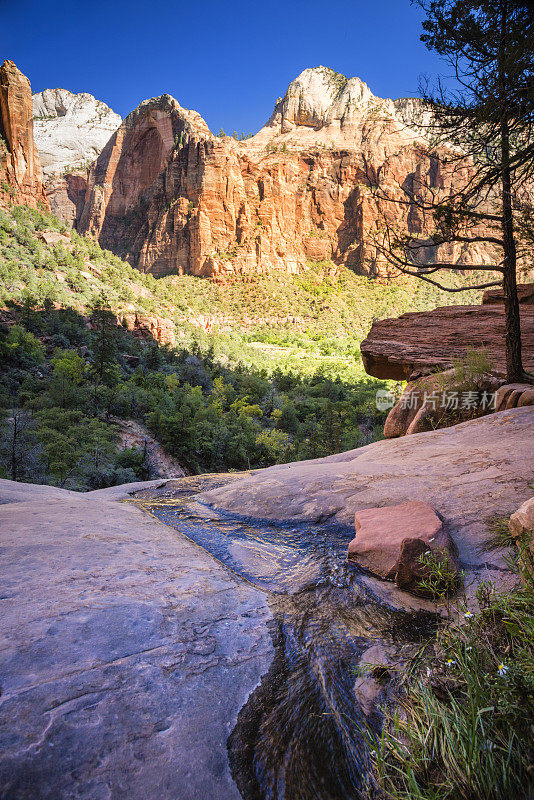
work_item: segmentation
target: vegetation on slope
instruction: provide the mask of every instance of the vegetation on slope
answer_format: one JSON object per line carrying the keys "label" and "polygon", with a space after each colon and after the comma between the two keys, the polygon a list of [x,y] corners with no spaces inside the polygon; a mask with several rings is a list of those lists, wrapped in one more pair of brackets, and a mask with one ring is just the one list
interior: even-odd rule
{"label": "vegetation on slope", "polygon": [[505,520],[500,523],[496,544],[512,546],[510,565],[521,577],[521,588],[499,593],[490,581],[480,582],[476,593],[477,607],[467,611],[467,606],[451,609],[435,640],[428,643],[402,682],[400,706],[394,711],[385,708],[385,723],[374,752],[377,779],[384,796],[393,800],[502,800],[513,797],[529,799],[534,788],[534,556],[531,537],[525,534],[517,541],[511,537]]}
{"label": "vegetation on slope", "polygon": [[[236,281],[222,287],[188,275],[158,279],[140,273],[89,238],[70,232],[70,239],[48,246],[39,231],[66,231],[55,217],[18,206],[0,213],[0,307],[5,309],[0,339],[0,356],[4,366],[0,387],[0,406],[3,414],[0,466],[2,476],[86,489],[152,476],[149,462],[143,450],[119,450],[116,420],[131,418],[145,423],[169,453],[191,471],[211,471],[257,467],[285,461],[323,456],[365,444],[380,436],[385,416],[375,408],[374,394],[380,383],[364,374],[358,345],[374,319],[438,305],[442,299],[434,289],[406,284],[385,287],[344,270],[332,277],[332,264],[311,264],[307,274],[283,280],[264,275],[253,282]],[[116,315],[135,312],[154,314],[174,321],[179,345],[173,349],[135,335],[116,323]],[[210,334],[199,327],[199,317],[209,315],[213,324]]]}

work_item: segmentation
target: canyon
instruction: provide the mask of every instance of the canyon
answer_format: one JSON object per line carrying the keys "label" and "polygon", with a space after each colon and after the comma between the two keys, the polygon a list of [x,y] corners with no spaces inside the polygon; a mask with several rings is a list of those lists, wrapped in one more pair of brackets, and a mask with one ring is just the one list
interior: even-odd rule
{"label": "canyon", "polygon": [[[198,112],[182,108],[174,98],[164,95],[144,101],[124,121],[107,106],[86,93],[77,95],[63,89],[48,89],[32,97],[28,82],[10,61],[3,68],[2,126],[6,133],[1,171],[11,200],[32,204],[43,201],[59,218],[82,233],[96,235],[101,245],[154,276],[190,274],[219,280],[265,273],[295,274],[305,269],[308,261],[331,261],[333,270],[341,264],[361,274],[387,281],[395,271],[379,250],[383,224],[414,232],[430,231],[432,222],[418,207],[383,200],[383,191],[397,199],[408,185],[418,198],[425,183],[445,194],[454,188],[454,181],[445,173],[439,153],[432,152],[423,130],[428,116],[416,98],[394,101],[375,97],[366,84],[323,67],[307,69],[290,84],[283,98],[279,98],[267,123],[255,136],[242,141],[226,136],[214,136]],[[437,248],[434,257],[481,264],[489,256],[484,246]],[[40,163],[46,176],[44,189]]]}
{"label": "canyon", "polygon": [[[368,797],[369,743],[362,731],[377,722],[426,641],[434,640],[441,610],[436,598],[416,587],[404,549],[406,541],[448,550],[464,584],[466,609],[476,609],[477,590],[492,584],[505,593],[517,585],[509,542],[488,543],[496,522],[518,513],[519,532],[531,524],[533,406],[522,399],[528,392],[513,385],[499,388],[506,410],[439,430],[402,435],[317,458],[233,472],[186,476],[178,461],[167,458],[143,422],[112,417],[124,446],[145,446],[157,463],[156,480],[81,492],[0,479],[4,645],[1,651],[0,786],[12,800],[143,798],[333,800]],[[342,266],[382,282],[392,279],[392,269],[372,243],[385,217],[392,226],[424,234],[432,223],[416,207],[382,203],[377,187],[415,186],[420,180],[447,194],[453,188],[424,136],[425,117],[417,100],[381,100],[362,82],[321,67],[304,71],[290,86],[259,133],[244,142],[212,134],[201,116],[167,95],[145,101],[123,121],[91,96],[50,89],[32,98],[29,83],[10,61],[1,67],[0,203],[47,207],[89,240],[61,230],[40,230],[39,239],[63,252],[64,270],[52,273],[56,282],[92,299],[97,278],[112,288],[118,273],[86,251],[92,237],[140,270],[156,277],[194,275],[222,283],[272,273],[283,279],[318,261],[334,274]],[[371,376],[403,381],[452,367],[456,355],[484,343],[493,362],[496,386],[502,383],[504,312],[500,291],[487,293],[481,306],[455,306],[374,322],[361,348],[363,364]],[[123,264],[131,297],[116,317],[122,333],[172,346],[180,339],[179,319],[192,323],[187,308],[172,306],[173,320],[135,308],[138,297],[156,301],[143,282],[160,292],[173,281],[157,282]],[[201,363],[179,374],[146,359],[145,348],[120,354],[131,394],[123,392],[124,415],[139,401],[150,415],[146,389],[151,373],[158,382],[157,415]],[[534,310],[531,285],[520,288],[527,368],[534,368]],[[484,261],[487,250],[440,250],[436,257]],[[90,364],[83,338],[66,352],[83,373]],[[227,319],[194,311],[196,327],[222,330]],[[182,438],[190,412],[185,405],[171,423]],[[267,404],[246,395],[243,408],[267,416]],[[206,372],[197,396],[220,389]],[[83,283],[69,260],[77,246]],[[49,365],[38,364],[31,380],[41,380]],[[201,415],[194,436],[206,436]],[[195,281],[215,292],[228,288]],[[325,303],[314,321],[331,312]]]}
{"label": "canyon", "polygon": [[[463,173],[448,174],[442,152],[433,151],[424,133],[429,117],[416,98],[393,100],[377,98],[359,78],[347,78],[326,67],[308,68],[290,84],[283,98],[278,100],[268,121],[256,135],[240,141],[228,136],[214,136],[198,112],[185,109],[169,94],[146,100],[122,121],[108,106],[86,93],[76,95],[64,89],[47,89],[32,97],[28,81],[10,61],[2,66],[2,193],[5,201],[35,205],[41,201],[66,224],[98,238],[99,243],[141,270],[157,276],[191,274],[219,281],[265,273],[296,274],[304,270],[309,260],[330,262],[333,270],[343,265],[360,274],[387,281],[397,272],[380,251],[385,226],[423,234],[432,230],[432,217],[415,204],[399,203],[407,186],[421,200],[428,186],[445,196],[452,191]],[[438,259],[481,264],[493,256],[485,244],[438,246],[432,256]]]}

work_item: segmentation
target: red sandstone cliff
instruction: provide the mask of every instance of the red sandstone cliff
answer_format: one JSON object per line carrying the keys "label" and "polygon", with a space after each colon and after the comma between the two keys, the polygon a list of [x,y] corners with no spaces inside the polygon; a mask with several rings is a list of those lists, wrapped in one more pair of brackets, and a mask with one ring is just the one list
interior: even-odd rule
{"label": "red sandstone cliff", "polygon": [[6,60],[0,68],[0,206],[5,205],[11,201],[20,204],[24,204],[35,207],[39,201],[48,206],[42,182],[41,169],[38,153],[34,143],[33,132],[33,111],[31,90],[29,81],[18,69],[13,62]]}
{"label": "red sandstone cliff", "polygon": [[[79,230],[95,234],[104,246],[125,257],[139,269],[157,274],[184,273],[220,278],[230,275],[276,271],[295,273],[305,266],[307,259],[331,259],[366,275],[387,277],[392,269],[370,246],[363,243],[369,231],[378,232],[384,214],[391,224],[419,232],[431,223],[417,209],[378,200],[374,187],[404,185],[424,176],[438,191],[449,191],[438,157],[431,156],[414,118],[417,103],[377,99],[357,77],[348,80],[324,68],[306,70],[290,86],[284,98],[278,101],[269,122],[256,136],[244,142],[212,136],[200,115],[184,109],[169,95],[145,101],[123,122],[91,169]],[[460,261],[464,254],[458,249],[447,255]],[[470,262],[483,257],[477,251],[470,253]]]}

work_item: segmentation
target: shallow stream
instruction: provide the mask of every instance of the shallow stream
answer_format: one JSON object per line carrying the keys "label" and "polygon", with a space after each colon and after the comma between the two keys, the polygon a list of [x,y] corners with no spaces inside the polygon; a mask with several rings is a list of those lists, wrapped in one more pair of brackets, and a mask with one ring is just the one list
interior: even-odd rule
{"label": "shallow stream", "polygon": [[378,730],[381,722],[380,704],[386,702],[406,664],[435,625],[435,616],[427,612],[406,612],[390,607],[377,597],[356,567],[346,564],[346,553],[351,531],[326,524],[275,525],[261,521],[244,520],[211,511],[196,502],[195,493],[204,487],[201,481],[184,481],[179,490],[165,489],[142,503],[159,519],[209,552],[235,575],[265,592],[274,617],[270,632],[276,652],[271,667],[240,712],[227,744],[232,774],[244,800],[354,800],[374,797],[370,770],[369,731]]}

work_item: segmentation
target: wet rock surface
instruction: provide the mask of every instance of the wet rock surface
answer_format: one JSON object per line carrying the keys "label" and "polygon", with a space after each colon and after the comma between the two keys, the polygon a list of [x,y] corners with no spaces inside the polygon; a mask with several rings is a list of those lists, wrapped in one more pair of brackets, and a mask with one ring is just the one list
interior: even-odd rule
{"label": "wet rock surface", "polygon": [[[513,579],[507,567],[505,552],[487,549],[491,520],[512,514],[531,494],[534,446],[532,431],[534,427],[534,408],[526,407],[493,414],[448,428],[374,443],[349,452],[311,461],[272,467],[243,478],[230,485],[200,495],[201,500],[216,509],[251,515],[266,520],[307,520],[311,522],[327,521],[352,527],[354,514],[361,509],[424,499],[446,520],[449,532],[458,549],[459,566],[466,572],[467,594],[474,592],[478,580],[489,579],[502,586]],[[384,582],[373,591],[382,591],[390,603],[399,602],[406,608],[406,592],[399,600],[391,583]]]}
{"label": "wet rock surface", "polygon": [[274,619],[270,627],[275,654],[270,667],[241,710],[228,741],[229,758],[235,782],[245,800],[281,797],[285,800],[357,800],[369,797],[370,780],[367,726],[380,724],[379,703],[387,698],[409,658],[413,656],[421,641],[434,631],[436,617],[431,611],[419,610],[413,613],[393,608],[374,593],[379,581],[365,578],[358,568],[346,563],[347,528],[330,524],[270,524],[210,510],[187,495],[177,494],[175,482],[144,499],[155,515],[206,549],[239,576],[265,591]]}
{"label": "wet rock surface", "polygon": [[[0,711],[0,784],[3,795],[13,800],[129,798],[283,798],[287,800],[356,800],[366,795],[369,778],[364,726],[379,724],[378,703],[389,695],[398,674],[424,638],[435,629],[433,609],[408,613],[384,603],[356,568],[346,564],[347,531],[344,526],[298,524],[268,525],[214,512],[195,500],[196,492],[240,480],[235,474],[128,485],[81,495],[50,487],[35,487],[3,481],[0,490],[5,583],[3,624],[4,647],[0,661],[3,689]],[[381,674],[368,671],[377,663]]]}

